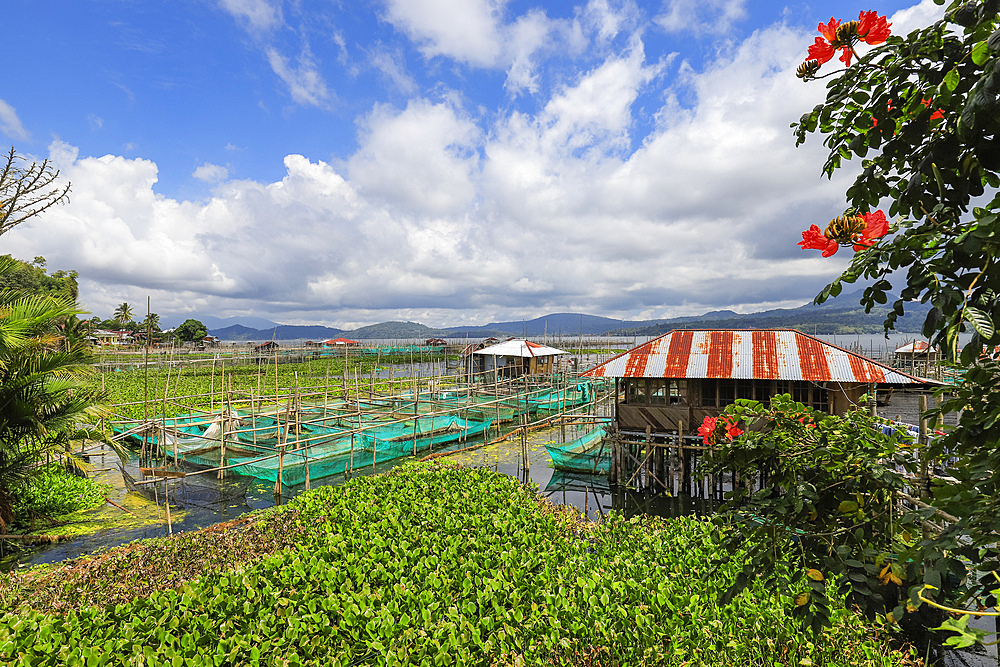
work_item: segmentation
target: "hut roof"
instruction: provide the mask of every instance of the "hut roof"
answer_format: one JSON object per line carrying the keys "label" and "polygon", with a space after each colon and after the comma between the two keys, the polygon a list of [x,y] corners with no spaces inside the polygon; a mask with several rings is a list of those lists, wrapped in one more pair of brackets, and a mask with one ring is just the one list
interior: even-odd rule
{"label": "hut roof", "polygon": [[928,342],[918,340],[902,346],[896,349],[894,353],[901,354],[923,354],[929,352],[931,349]]}
{"label": "hut roof", "polygon": [[491,356],[538,357],[568,354],[567,352],[544,345],[525,340],[517,339],[513,339],[478,350],[473,351],[472,354]]}
{"label": "hut roof", "polygon": [[339,338],[334,338],[323,341],[323,345],[360,345],[361,342],[341,337],[337,337]]}
{"label": "hut roof", "polygon": [[790,330],[674,330],[640,345],[586,371],[583,375],[594,377],[683,379],[688,378],[797,380],[895,385],[939,385],[935,381],[907,374],[798,331]]}

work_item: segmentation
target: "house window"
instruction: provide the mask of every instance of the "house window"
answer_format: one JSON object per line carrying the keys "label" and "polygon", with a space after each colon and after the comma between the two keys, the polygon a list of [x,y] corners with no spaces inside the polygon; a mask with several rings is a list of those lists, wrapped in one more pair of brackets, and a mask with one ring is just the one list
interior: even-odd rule
{"label": "house window", "polygon": [[687,386],[685,381],[671,380],[669,383],[669,404],[682,404],[686,402],[685,397],[687,390]]}
{"label": "house window", "polygon": [[713,407],[717,405],[716,382],[709,380],[701,380],[701,405],[707,407]]}
{"label": "house window", "polygon": [[813,407],[818,410],[825,412],[829,412],[829,399],[828,390],[824,387],[815,387],[813,394],[814,402]]}
{"label": "house window", "polygon": [[754,397],[754,382],[751,380],[741,379],[735,381],[736,389],[736,399],[748,399],[752,400]]}
{"label": "house window", "polygon": [[736,395],[736,382],[732,380],[718,380],[718,407],[724,407],[734,402]]}
{"label": "house window", "polygon": [[627,387],[627,404],[647,404],[647,396],[646,379],[633,379],[628,382]]}
{"label": "house window", "polygon": [[665,405],[668,403],[669,389],[669,381],[661,379],[648,379],[647,383],[649,403],[653,405]]}

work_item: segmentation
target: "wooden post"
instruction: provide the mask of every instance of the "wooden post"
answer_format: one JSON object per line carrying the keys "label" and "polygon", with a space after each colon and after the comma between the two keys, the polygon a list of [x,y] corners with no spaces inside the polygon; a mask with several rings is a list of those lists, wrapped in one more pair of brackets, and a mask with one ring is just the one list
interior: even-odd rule
{"label": "wooden post", "polygon": [[165,500],[165,505],[166,517],[168,528],[168,535],[172,535],[172,523],[170,510],[169,503],[169,491],[168,482],[164,480]]}
{"label": "wooden post", "polygon": [[678,491],[679,495],[690,495],[690,489],[687,477],[687,469],[684,448],[684,423],[681,419],[678,424],[678,443],[679,465],[679,486]]}

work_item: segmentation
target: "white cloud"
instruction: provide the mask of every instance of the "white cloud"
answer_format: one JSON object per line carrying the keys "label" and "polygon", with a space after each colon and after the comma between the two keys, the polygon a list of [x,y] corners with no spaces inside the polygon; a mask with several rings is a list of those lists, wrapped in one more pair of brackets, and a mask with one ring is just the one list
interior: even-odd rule
{"label": "white cloud", "polygon": [[303,49],[298,58],[297,63],[293,64],[275,48],[269,46],[265,52],[272,69],[287,86],[293,99],[300,104],[311,106],[325,106],[330,100],[331,94],[308,48]]}
{"label": "white cloud", "polygon": [[280,6],[266,0],[219,0],[220,7],[246,25],[250,30],[259,32],[271,30],[281,25],[283,21]]}
{"label": "white cloud", "polygon": [[0,99],[0,130],[11,139],[23,141],[29,139],[29,134],[22,124],[14,108],[4,100]]}
{"label": "white cloud", "polygon": [[436,104],[423,100],[413,100],[401,112],[386,106],[376,107],[361,126],[361,147],[348,163],[351,182],[364,192],[401,209],[427,215],[460,214],[474,202],[476,194],[473,179],[478,161],[476,150],[480,132],[471,120],[462,116],[452,107],[443,103]]}
{"label": "white cloud", "polygon": [[942,18],[945,10],[945,6],[936,4],[933,0],[922,0],[916,5],[898,11],[890,17],[893,35],[905,35],[915,29],[926,26]]}
{"label": "white cloud", "polygon": [[[824,97],[823,84],[804,84],[793,76],[813,32],[778,25],[759,30],[702,68],[668,68],[662,58],[649,63],[640,25],[623,34],[634,18],[626,4],[615,7],[593,0],[578,21],[554,23],[541,12],[525,13],[521,37],[500,29],[500,54],[521,43],[520,84],[538,103],[481,109],[453,90],[398,105],[376,104],[358,122],[357,149],[327,162],[299,154],[285,155],[282,174],[268,181],[232,179],[224,167],[205,162],[192,175],[216,184],[208,201],[183,201],[156,193],[157,165],[150,160],[83,156],[70,144],[53,142],[49,156],[74,186],[72,201],[5,235],[6,251],[22,257],[47,256],[50,266],[80,270],[84,299],[103,315],[120,302],[153,296],[156,312],[200,310],[222,314],[253,309],[278,321],[317,321],[343,325],[408,318],[433,325],[528,317],[546,312],[575,310],[622,316],[688,314],[723,307],[743,310],[805,301],[847,262],[848,250],[827,261],[796,246],[801,230],[842,213],[848,172],[829,182],[819,176],[825,152],[819,136],[797,150],[788,125]],[[553,87],[536,78],[534,57],[574,31],[574,25],[601,45],[596,63]]]}
{"label": "white cloud", "polygon": [[382,74],[402,93],[408,95],[415,95],[419,88],[414,79],[406,71],[404,56],[397,52],[391,52],[383,48],[377,48],[370,56],[371,65]]}
{"label": "white cloud", "polygon": [[535,10],[519,18],[512,27],[509,48],[512,53],[512,62],[508,69],[505,87],[514,94],[523,91],[537,93],[539,89],[537,75],[534,71],[533,54],[546,44],[553,26],[543,12]]}
{"label": "white cloud", "polygon": [[663,12],[653,20],[668,32],[690,32],[696,34],[713,34],[722,35],[729,31],[734,23],[746,17],[746,0],[665,0]]}
{"label": "white cloud", "polygon": [[196,168],[192,174],[194,178],[207,183],[217,183],[226,180],[229,175],[228,168],[207,162]]}
{"label": "white cloud", "polygon": [[483,67],[495,66],[503,50],[499,25],[505,2],[501,0],[386,0],[386,19],[412,38],[426,58],[442,55],[461,62]]}

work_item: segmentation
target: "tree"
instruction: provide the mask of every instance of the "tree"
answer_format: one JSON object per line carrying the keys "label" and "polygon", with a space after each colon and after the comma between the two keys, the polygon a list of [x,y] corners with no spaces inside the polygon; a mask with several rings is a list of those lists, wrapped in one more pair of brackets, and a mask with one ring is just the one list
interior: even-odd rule
{"label": "tree", "polygon": [[191,341],[203,339],[207,334],[207,329],[204,324],[197,320],[188,318],[174,330],[174,334],[177,339],[181,341]]}
{"label": "tree", "polygon": [[144,332],[149,331],[155,333],[160,331],[160,316],[156,313],[148,313],[140,325],[140,330]]}
{"label": "tree", "polygon": [[25,220],[42,213],[57,204],[67,202],[71,184],[60,185],[58,181],[59,173],[46,158],[41,163],[33,162],[29,163],[12,148],[6,155],[3,166],[0,170],[0,236]]}
{"label": "tree", "polygon": [[[847,207],[822,232],[817,225],[803,233],[802,247],[822,249],[826,257],[841,246],[852,246],[856,253],[846,271],[816,297],[817,304],[839,294],[844,283],[871,280],[860,301],[868,311],[886,302],[893,282],[904,284],[884,323],[887,332],[912,301],[931,303],[922,331],[965,368],[964,379],[941,410],[962,411],[959,424],[922,453],[923,465],[936,464],[957,481],[934,485],[931,506],[920,514],[953,516],[941,534],[898,547],[900,562],[922,563],[923,583],[941,590],[944,579],[958,584],[951,604],[972,600],[987,606],[997,605],[997,580],[992,573],[1000,569],[1000,504],[1000,447],[1000,366],[990,355],[1000,343],[1000,271],[996,270],[1000,248],[1000,36],[997,0],[952,0],[942,20],[904,36],[888,36],[884,18],[864,11],[857,21],[820,23],[820,34],[797,74],[805,80],[830,77],[826,100],[793,125],[799,145],[812,133],[820,133],[829,151],[823,170],[829,176],[851,159],[861,159],[861,172],[847,191]],[[870,227],[875,208],[886,203],[895,223],[882,229]],[[821,68],[840,50],[845,67],[820,75]],[[881,40],[885,43],[859,56],[856,46]],[[958,334],[971,331],[972,341],[959,352]],[[909,609],[921,604],[911,588]]]}
{"label": "tree", "polygon": [[122,327],[128,323],[133,321],[134,317],[134,311],[132,306],[125,301],[116,308],[112,318],[117,321]]}
{"label": "tree", "polygon": [[[68,447],[69,441],[78,435],[77,422],[96,416],[98,397],[87,379],[94,370],[87,346],[80,341],[68,343],[59,329],[81,311],[72,300],[58,297],[21,293],[15,290],[0,290],[0,529],[5,528],[12,518],[13,502],[18,492],[37,468],[36,464],[47,452]],[[15,260],[0,256],[0,275],[15,269]]]}

